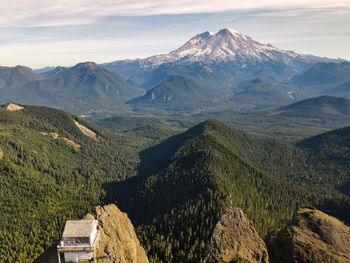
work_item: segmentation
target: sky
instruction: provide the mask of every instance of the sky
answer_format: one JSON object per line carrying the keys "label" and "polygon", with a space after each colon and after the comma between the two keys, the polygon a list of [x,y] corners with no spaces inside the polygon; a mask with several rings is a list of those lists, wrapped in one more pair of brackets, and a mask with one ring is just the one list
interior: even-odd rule
{"label": "sky", "polygon": [[73,0],[57,0],[53,1],[41,0],[0,0],[0,65],[7,66],[23,65],[33,68],[39,68],[47,66],[69,66],[85,61],[92,61],[102,63],[125,59],[131,59],[166,53],[178,48],[196,34],[207,31],[215,32],[223,28],[231,28],[263,43],[269,43],[281,49],[325,57],[350,59],[350,0],[216,0]]}

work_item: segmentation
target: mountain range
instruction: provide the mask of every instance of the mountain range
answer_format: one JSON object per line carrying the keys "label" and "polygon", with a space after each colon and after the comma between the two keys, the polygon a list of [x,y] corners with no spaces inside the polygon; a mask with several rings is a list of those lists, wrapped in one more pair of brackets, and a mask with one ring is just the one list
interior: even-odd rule
{"label": "mountain range", "polygon": [[24,85],[11,86],[7,86],[1,89],[3,94],[1,98],[1,102],[15,101],[19,103],[46,105],[65,109],[79,113],[117,107],[128,99],[141,93],[126,83],[123,78],[114,73],[107,71],[102,67],[92,62],[80,63],[73,67],[69,68],[58,67],[51,71],[45,72],[41,74],[34,80],[24,83]]}
{"label": "mountain range", "polygon": [[126,60],[98,65],[92,62],[80,63],[72,67],[49,67],[34,71],[22,66],[0,68],[0,83],[1,97],[0,102],[5,103],[11,101],[19,103],[47,105],[86,115],[102,112],[106,114],[116,113],[131,114],[129,113],[157,115],[191,116],[200,112],[209,117],[210,112],[229,110],[240,113],[248,110],[269,109],[288,104],[301,99],[322,95],[349,97],[347,86],[349,71],[349,63],[331,59],[299,54],[294,52],[281,50],[269,44],[262,44],[245,35],[226,28],[214,33],[204,32],[193,37],[182,46],[168,54],[158,55],[143,59]]}
{"label": "mountain range", "polygon": [[[225,28],[214,34],[207,32],[199,34],[191,39],[179,48],[167,54],[153,56],[143,59],[125,60],[102,64],[107,69],[120,74],[127,79],[129,84],[149,90],[165,81],[169,81],[172,77],[180,75],[190,77],[202,87],[209,90],[216,100],[226,99],[239,90],[240,83],[257,77],[267,79],[275,85],[280,87],[278,93],[282,93],[285,98],[292,92],[300,94],[300,98],[304,98],[305,91],[301,92],[297,91],[298,85],[293,81],[286,86],[279,83],[290,80],[294,77],[303,73],[311,67],[318,63],[338,62],[340,61],[308,55],[298,54],[294,52],[281,50],[268,44],[260,43],[247,36],[230,29]],[[258,97],[248,95],[253,101]],[[281,104],[286,101],[275,100]],[[238,104],[246,105],[244,101]]]}

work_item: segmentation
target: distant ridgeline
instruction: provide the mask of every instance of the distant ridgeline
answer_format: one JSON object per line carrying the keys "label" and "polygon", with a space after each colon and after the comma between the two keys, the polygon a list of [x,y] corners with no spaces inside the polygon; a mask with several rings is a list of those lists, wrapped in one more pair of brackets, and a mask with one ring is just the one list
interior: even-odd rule
{"label": "distant ridgeline", "polygon": [[95,114],[132,113],[141,115],[168,116],[180,116],[184,118],[190,118],[203,114],[202,120],[209,118],[210,114],[220,114],[226,111],[233,113],[244,113],[264,109],[270,109],[286,105],[302,99],[323,95],[329,95],[350,98],[349,84],[350,80],[350,63],[342,60],[331,59],[282,50],[269,44],[260,43],[245,35],[230,29],[225,28],[214,34],[207,32],[196,35],[179,48],[167,54],[158,55],[142,59],[124,60],[98,65],[93,62],[83,62],[71,67],[47,68],[35,71],[24,66],[8,67],[0,67],[0,88],[1,92],[0,103],[15,101],[19,103],[41,105],[55,107],[86,116]]}
{"label": "distant ridgeline", "polygon": [[247,131],[276,137],[294,141],[334,129],[350,125],[350,100],[340,97],[324,96],[320,96],[296,102],[283,107],[267,111],[253,112],[243,116],[232,117],[232,113],[221,114],[221,118],[233,126],[238,127]]}
{"label": "distant ridgeline", "polygon": [[44,107],[11,104],[0,107],[0,143],[1,153],[0,168],[0,255],[3,262],[31,262],[58,240],[66,220],[80,218],[97,204],[113,201],[127,213],[135,227],[139,239],[151,262],[200,262],[204,259],[212,231],[226,206],[230,204],[241,208],[253,222],[259,234],[265,239],[270,231],[286,226],[298,206],[310,205],[350,223],[350,199],[348,159],[350,147],[347,143],[347,130],[338,130],[311,138],[294,145],[261,136],[251,135],[227,126],[217,120],[208,120],[180,134],[165,138],[160,142],[148,135],[146,130],[140,135],[112,132],[63,111]]}

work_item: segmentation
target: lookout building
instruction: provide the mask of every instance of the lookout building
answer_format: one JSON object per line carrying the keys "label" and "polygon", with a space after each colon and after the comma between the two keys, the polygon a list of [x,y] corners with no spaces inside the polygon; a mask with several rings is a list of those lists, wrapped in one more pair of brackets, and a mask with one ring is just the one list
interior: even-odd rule
{"label": "lookout building", "polygon": [[96,246],[97,248],[100,236],[97,230],[98,220],[68,220],[65,225],[64,231],[62,237],[62,238],[57,247],[58,258],[58,262],[61,263],[61,254],[64,254],[64,262],[70,262],[89,261],[96,260]]}

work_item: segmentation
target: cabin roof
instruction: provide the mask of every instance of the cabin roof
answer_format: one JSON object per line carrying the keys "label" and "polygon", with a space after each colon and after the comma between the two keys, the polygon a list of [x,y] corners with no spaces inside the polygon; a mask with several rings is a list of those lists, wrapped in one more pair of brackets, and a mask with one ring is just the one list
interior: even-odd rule
{"label": "cabin roof", "polygon": [[98,222],[97,220],[67,220],[65,226],[64,231],[62,236],[63,238],[82,237],[90,237],[92,232],[97,228]]}

